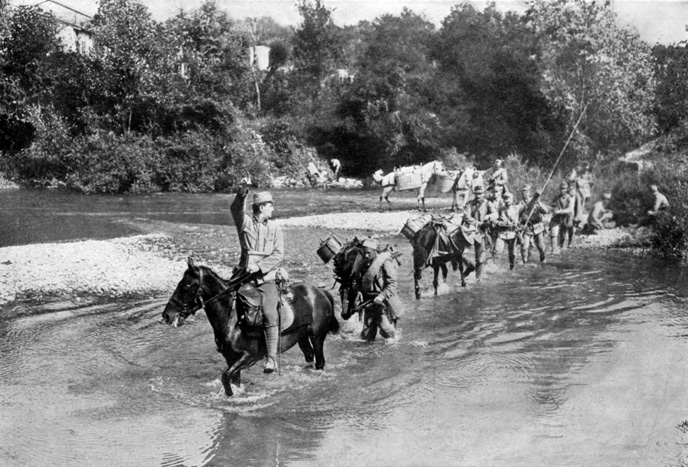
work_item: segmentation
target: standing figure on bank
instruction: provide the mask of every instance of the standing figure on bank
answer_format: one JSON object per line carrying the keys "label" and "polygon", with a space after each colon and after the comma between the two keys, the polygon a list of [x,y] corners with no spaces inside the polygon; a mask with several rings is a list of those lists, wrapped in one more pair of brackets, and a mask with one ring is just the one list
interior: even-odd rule
{"label": "standing figure on bank", "polygon": [[284,240],[281,228],[278,224],[271,220],[274,209],[274,202],[272,196],[269,192],[261,192],[253,194],[252,215],[246,214],[245,205],[249,187],[242,187],[238,191],[230,209],[238,233],[241,249],[241,255],[238,267],[254,274],[253,279],[262,296],[263,324],[268,355],[265,363],[264,372],[271,373],[277,369],[277,350],[279,334],[278,321],[279,323],[278,309],[279,293],[276,283],[277,269],[283,261],[284,253]]}
{"label": "standing figure on bank", "polygon": [[496,265],[498,259],[501,255],[506,244],[508,250],[508,255],[510,270],[513,270],[515,263],[515,250],[517,238],[516,233],[519,217],[519,211],[517,206],[513,202],[513,195],[510,193],[506,193],[503,198],[503,203],[498,212],[498,217],[496,221],[497,238],[492,253],[493,260]]}
{"label": "standing figure on bank", "polygon": [[611,193],[604,193],[601,200],[595,203],[588,217],[587,223],[583,231],[584,234],[595,235],[606,228],[605,224],[612,219],[613,213],[608,208],[611,198]]}
{"label": "standing figure on bank", "polygon": [[463,224],[475,226],[478,230],[474,243],[476,264],[475,269],[476,279],[480,281],[483,265],[486,261],[486,248],[492,249],[490,244],[491,240],[488,231],[490,223],[496,219],[497,215],[492,204],[484,198],[484,188],[479,185],[473,188],[474,198],[464,206]]}
{"label": "standing figure on bank", "polygon": [[338,159],[334,158],[330,160],[330,162],[333,172],[333,178],[334,182],[337,182],[338,180],[339,173],[341,169],[341,163]]}
{"label": "standing figure on bank", "polygon": [[366,238],[360,243],[364,248],[365,254],[366,268],[360,279],[360,289],[363,302],[372,301],[372,303],[366,306],[363,311],[363,327],[361,333],[363,339],[371,341],[375,339],[378,329],[383,338],[395,339],[398,319],[403,315],[403,306],[397,294],[398,268],[398,260],[388,251],[379,252],[377,243],[374,239]]}
{"label": "standing figure on bank", "polygon": [[540,196],[540,192],[536,191],[535,196],[531,196],[531,185],[524,185],[521,191],[522,200],[519,210],[519,227],[521,231],[521,254],[523,263],[527,264],[529,260],[530,250],[531,245],[535,245],[539,252],[540,262],[545,262],[545,227],[543,221],[543,215],[549,212],[548,208],[544,204],[539,201]]}
{"label": "standing figure on bank", "polygon": [[508,186],[507,188],[508,178],[506,168],[503,167],[503,160],[497,159],[494,164],[494,169],[490,175],[488,179],[488,191],[494,189],[497,193],[497,195],[501,198],[504,194],[508,192]]}
{"label": "standing figure on bank", "polygon": [[572,244],[574,229],[573,219],[574,215],[575,199],[569,193],[569,187],[566,182],[562,182],[560,186],[560,192],[554,200],[553,205],[553,215],[550,224],[550,230],[551,254],[555,253],[555,241],[559,249],[564,247],[567,236],[569,249]]}

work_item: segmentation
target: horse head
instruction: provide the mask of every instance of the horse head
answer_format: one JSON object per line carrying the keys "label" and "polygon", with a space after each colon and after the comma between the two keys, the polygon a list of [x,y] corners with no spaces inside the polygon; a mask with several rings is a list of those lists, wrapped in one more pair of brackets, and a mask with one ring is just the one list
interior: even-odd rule
{"label": "horse head", "polygon": [[435,160],[434,162],[433,160],[433,174],[435,175],[442,174],[446,172],[444,165],[442,161]]}
{"label": "horse head", "polygon": [[210,298],[216,295],[225,288],[220,278],[208,268],[201,266],[196,266],[192,258],[188,258],[187,263],[188,267],[170,299],[166,305],[162,314],[163,319],[166,323],[175,327],[182,325],[189,315],[193,315],[199,310],[205,306],[205,302]]}

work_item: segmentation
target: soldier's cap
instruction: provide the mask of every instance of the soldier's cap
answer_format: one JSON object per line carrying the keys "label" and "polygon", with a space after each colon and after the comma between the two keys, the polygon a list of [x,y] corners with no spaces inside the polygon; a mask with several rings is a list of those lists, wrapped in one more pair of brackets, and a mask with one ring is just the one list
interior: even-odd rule
{"label": "soldier's cap", "polygon": [[650,187],[652,190],[656,190],[658,189],[658,185],[654,184],[651,184]]}
{"label": "soldier's cap", "polygon": [[521,190],[522,192],[531,191],[532,187],[530,184],[527,184],[523,186]]}
{"label": "soldier's cap", "polygon": [[254,205],[258,205],[270,202],[270,203],[274,203],[272,196],[270,192],[265,191],[263,192],[259,192],[254,194],[253,199],[253,203]]}
{"label": "soldier's cap", "polygon": [[568,189],[568,187],[569,187],[567,182],[563,181],[560,185],[560,189]]}
{"label": "soldier's cap", "polygon": [[361,246],[368,249],[377,250],[378,246],[378,245],[377,241],[371,238],[366,238],[361,241]]}
{"label": "soldier's cap", "polygon": [[603,199],[610,200],[612,196],[612,194],[607,192],[608,193],[603,193],[602,196]]}
{"label": "soldier's cap", "polygon": [[472,188],[474,189],[472,190],[474,194],[482,194],[484,191],[484,189],[482,185],[478,185]]}

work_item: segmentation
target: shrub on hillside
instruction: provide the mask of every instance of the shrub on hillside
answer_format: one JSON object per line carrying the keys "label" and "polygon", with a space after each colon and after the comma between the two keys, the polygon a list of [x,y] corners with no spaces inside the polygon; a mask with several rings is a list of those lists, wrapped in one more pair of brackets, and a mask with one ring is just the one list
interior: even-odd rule
{"label": "shrub on hillside", "polygon": [[142,193],[160,191],[160,187],[155,183],[154,179],[161,166],[161,156],[150,137],[133,135],[117,136],[111,133],[98,133],[79,140],[73,140],[74,149],[65,159],[72,169],[65,179],[67,186],[76,190],[86,193]]}

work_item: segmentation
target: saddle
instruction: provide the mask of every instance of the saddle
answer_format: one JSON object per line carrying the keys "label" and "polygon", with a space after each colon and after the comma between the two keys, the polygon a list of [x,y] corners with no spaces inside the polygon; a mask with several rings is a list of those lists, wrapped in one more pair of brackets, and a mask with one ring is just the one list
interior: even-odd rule
{"label": "saddle", "polygon": [[[236,303],[239,326],[249,334],[261,334],[254,331],[262,329],[263,323],[263,293],[251,283],[245,283],[238,289],[236,297]],[[290,328],[294,323],[295,319],[295,315],[291,301],[286,295],[280,293],[280,301],[278,305],[278,310],[280,318],[280,332],[290,332]],[[302,322],[298,327],[304,325]]]}

